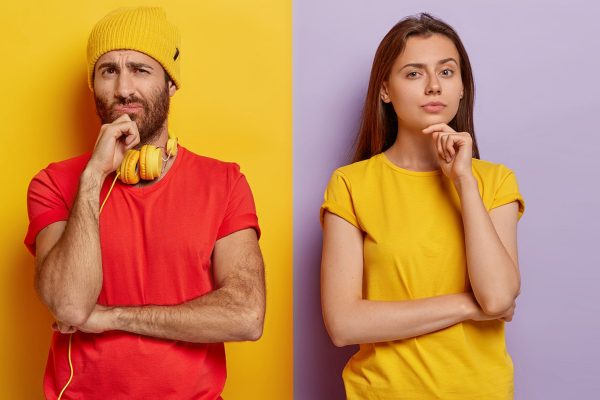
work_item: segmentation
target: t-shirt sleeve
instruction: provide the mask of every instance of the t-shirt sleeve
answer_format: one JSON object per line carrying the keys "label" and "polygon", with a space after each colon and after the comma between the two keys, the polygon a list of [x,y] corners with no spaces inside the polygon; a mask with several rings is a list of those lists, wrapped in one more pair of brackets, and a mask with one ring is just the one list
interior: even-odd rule
{"label": "t-shirt sleeve", "polygon": [[47,226],[55,222],[60,221],[67,220],[69,215],[69,210],[62,194],[60,190],[46,170],[42,170],[33,178],[29,185],[27,195],[27,206],[29,222],[28,228],[24,242],[28,250],[35,256],[35,243],[38,233]]}
{"label": "t-shirt sleeve", "polygon": [[238,164],[231,164],[228,174],[228,179],[230,187],[228,199],[225,214],[218,231],[217,236],[217,240],[237,231],[244,229],[251,228],[255,230],[258,238],[260,238],[261,233],[258,222],[253,196],[249,185],[245,177],[241,172]]}
{"label": "t-shirt sleeve", "polygon": [[321,225],[323,225],[325,210],[340,217],[356,227],[360,229],[354,208],[351,191],[351,187],[349,179],[343,173],[338,170],[336,170],[332,175],[325,191],[323,203],[320,210],[320,217]]}
{"label": "t-shirt sleeve", "polygon": [[522,218],[525,208],[525,203],[519,189],[516,177],[513,171],[501,165],[501,170],[502,170],[500,182],[495,191],[494,198],[490,209],[492,209],[516,201],[518,202],[518,219]]}

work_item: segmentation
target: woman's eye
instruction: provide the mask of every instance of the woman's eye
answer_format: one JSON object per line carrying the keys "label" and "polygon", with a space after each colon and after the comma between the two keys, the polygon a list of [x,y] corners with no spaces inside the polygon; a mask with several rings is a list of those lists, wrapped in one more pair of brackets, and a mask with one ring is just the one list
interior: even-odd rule
{"label": "woman's eye", "polygon": [[454,73],[454,71],[450,69],[445,69],[442,71],[442,75],[445,76],[452,76]]}
{"label": "woman's eye", "polygon": [[418,76],[418,72],[414,71],[407,74],[408,79],[409,78],[416,78]]}

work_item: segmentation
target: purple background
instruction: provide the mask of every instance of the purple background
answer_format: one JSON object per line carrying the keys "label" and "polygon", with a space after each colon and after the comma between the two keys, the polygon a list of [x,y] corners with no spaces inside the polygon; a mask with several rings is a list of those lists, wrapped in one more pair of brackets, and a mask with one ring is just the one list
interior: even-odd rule
{"label": "purple background", "polygon": [[443,19],[458,31],[470,55],[476,82],[475,126],[482,159],[502,163],[515,170],[527,207],[519,226],[520,265],[522,272],[522,290],[514,321],[507,325],[507,341],[515,366],[516,398],[529,400],[578,399],[600,398],[600,293],[600,277],[598,257],[600,230],[598,171],[600,123],[598,104],[600,93],[599,21],[600,7],[591,2],[573,1],[561,6],[540,1],[516,2],[412,1],[303,0],[294,2],[293,14],[294,218],[294,288],[295,398],[300,400],[341,399],[344,395],[340,371],[355,348],[338,349],[332,345],[323,327],[319,299],[319,271],[321,240],[318,212],[324,188],[333,169],[347,163],[356,131],[374,52],[385,33],[403,16],[425,11]]}

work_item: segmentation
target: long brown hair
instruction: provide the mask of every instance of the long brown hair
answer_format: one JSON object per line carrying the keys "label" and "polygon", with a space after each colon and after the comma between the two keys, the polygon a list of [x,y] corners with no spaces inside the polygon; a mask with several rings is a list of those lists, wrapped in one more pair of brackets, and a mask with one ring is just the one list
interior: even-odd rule
{"label": "long brown hair", "polygon": [[375,55],[372,68],[360,126],[356,141],[356,145],[353,162],[364,160],[388,149],[396,140],[398,125],[397,117],[391,103],[384,103],[379,95],[383,84],[389,77],[393,65],[398,56],[402,53],[409,37],[414,36],[428,37],[433,34],[441,34],[452,40],[460,56],[460,64],[461,76],[464,88],[464,95],[460,101],[458,110],[456,115],[448,125],[458,132],[469,132],[472,137],[473,145],[473,157],[479,159],[479,152],[475,136],[473,120],[473,110],[475,90],[470,62],[466,51],[457,33],[448,24],[424,12],[415,16],[408,17],[400,21],[388,32],[379,45]]}

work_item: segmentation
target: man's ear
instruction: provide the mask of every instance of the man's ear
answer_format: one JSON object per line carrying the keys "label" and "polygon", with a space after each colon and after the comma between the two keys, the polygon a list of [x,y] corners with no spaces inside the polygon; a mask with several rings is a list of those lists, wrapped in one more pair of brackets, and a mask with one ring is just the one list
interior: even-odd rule
{"label": "man's ear", "polygon": [[169,91],[169,96],[172,97],[175,93],[177,89],[177,88],[173,81],[171,80],[168,81]]}

